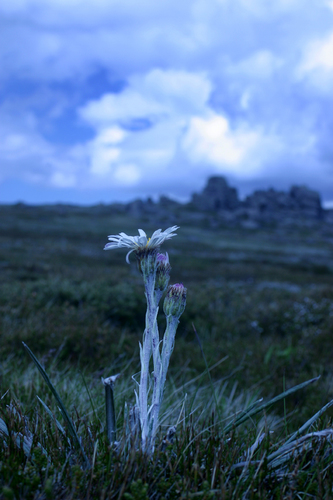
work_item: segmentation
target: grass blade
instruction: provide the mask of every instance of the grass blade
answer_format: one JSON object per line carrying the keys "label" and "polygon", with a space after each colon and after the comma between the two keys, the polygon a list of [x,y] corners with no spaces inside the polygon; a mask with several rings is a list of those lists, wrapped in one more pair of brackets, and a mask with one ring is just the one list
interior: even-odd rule
{"label": "grass blade", "polygon": [[292,441],[296,439],[316,421],[327,409],[333,405],[333,400],[332,400],[328,403],[322,408],[312,417],[297,431],[289,437],[287,441],[283,444],[285,445]]}
{"label": "grass blade", "polygon": [[230,432],[233,429],[237,427],[253,416],[267,408],[268,408],[277,402],[292,394],[297,391],[304,388],[309,385],[319,380],[320,376],[311,379],[291,388],[265,403],[261,405],[250,408],[236,418],[233,422],[229,424],[225,427],[223,432],[226,433]]}
{"label": "grass blade", "polygon": [[295,440],[283,445],[275,452],[271,454],[267,457],[267,462],[271,468],[275,468],[285,463],[294,455],[299,453],[303,453],[307,450],[313,448],[313,443],[311,442],[315,439],[317,442],[318,440],[331,438],[332,440],[333,430],[331,429],[326,429],[322,431],[313,432],[300,437]]}
{"label": "grass blade", "polygon": [[79,372],[80,374],[84,385],[90,402],[93,413],[96,421],[100,421],[97,416],[95,409],[95,408],[91,395],[90,391],[87,384],[84,376],[81,370],[79,370]]}
{"label": "grass blade", "polygon": [[60,423],[55,417],[55,416],[52,412],[39,396],[37,396],[37,398],[44,408],[45,410],[55,423],[58,429],[61,433],[61,434],[65,436],[65,434],[66,434],[64,429]]}
{"label": "grass blade", "polygon": [[28,346],[23,342],[22,343],[25,349],[37,367],[40,373],[51,391],[57,402],[61,413],[67,425],[69,431],[73,439],[75,445],[81,452],[85,461],[87,467],[90,468],[90,463],[86,455],[80,440],[78,436],[73,423],[67,412],[67,411],[59,395],[44,369],[39,362]]}
{"label": "grass blade", "polygon": [[118,375],[108,377],[107,379],[102,378],[102,382],[105,388],[106,415],[107,430],[107,434],[110,445],[116,441],[116,420],[115,411],[114,398],[113,391],[115,382],[120,374],[116,374]]}
{"label": "grass blade", "polygon": [[213,382],[211,376],[209,368],[203,349],[199,336],[193,323],[192,322],[192,326],[198,342],[204,361],[206,369],[206,373],[207,373],[209,378],[210,384],[214,399],[217,413],[218,413],[219,420],[221,420],[221,416],[219,407]]}
{"label": "grass blade", "polygon": [[7,436],[9,436],[9,434],[7,426],[5,422],[0,417],[0,433],[2,433],[6,435]]}

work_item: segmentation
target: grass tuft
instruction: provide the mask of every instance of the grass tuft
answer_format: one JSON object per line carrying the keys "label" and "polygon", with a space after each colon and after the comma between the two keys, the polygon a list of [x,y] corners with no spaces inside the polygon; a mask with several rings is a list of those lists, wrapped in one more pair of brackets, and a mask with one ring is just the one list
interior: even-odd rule
{"label": "grass tuft", "polygon": [[[139,343],[144,325],[144,304],[143,287],[135,266],[126,267],[123,254],[115,252],[110,260],[102,251],[106,234],[119,232],[136,233],[137,222],[124,215],[111,214],[107,207],[97,210],[74,207],[17,207],[0,207],[0,338],[0,498],[9,499],[122,499],[144,499],[331,498],[333,489],[332,402],[333,307],[332,232],[329,228],[306,229],[252,230],[218,227],[213,231],[186,223],[170,246],[165,245],[172,261],[174,282],[185,283],[189,291],[186,309],[181,320],[171,361],[154,455],[150,459],[137,449],[135,437],[124,439],[127,424],[125,402],[134,403],[132,374],[139,371]],[[100,378],[119,372],[123,373],[113,390],[118,446],[110,445],[106,430],[104,391]],[[31,363],[22,348],[23,341],[38,362]],[[143,220],[143,227],[148,231],[159,226]],[[200,346],[192,327],[192,322],[200,334]]]}

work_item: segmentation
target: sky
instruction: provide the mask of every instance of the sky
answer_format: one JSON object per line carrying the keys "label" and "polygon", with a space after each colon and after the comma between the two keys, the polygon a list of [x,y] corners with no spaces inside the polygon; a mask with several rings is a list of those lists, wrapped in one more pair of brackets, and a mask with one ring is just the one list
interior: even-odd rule
{"label": "sky", "polygon": [[70,203],[86,205],[130,200],[150,196],[156,199],[162,194],[181,201],[189,200],[192,193],[201,191],[210,175],[224,175],[242,198],[256,189],[288,190],[291,185],[306,185],[320,193],[324,206],[333,207],[333,0],[139,0],[1,0],[0,10],[0,203]]}

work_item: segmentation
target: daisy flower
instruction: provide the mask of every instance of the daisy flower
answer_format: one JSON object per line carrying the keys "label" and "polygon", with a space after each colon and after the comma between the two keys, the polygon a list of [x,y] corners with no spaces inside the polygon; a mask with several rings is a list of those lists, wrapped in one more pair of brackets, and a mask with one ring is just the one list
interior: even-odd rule
{"label": "daisy flower", "polygon": [[129,236],[124,233],[119,233],[119,235],[112,235],[108,236],[110,243],[105,245],[104,250],[108,250],[116,248],[129,248],[130,250],[126,256],[126,262],[129,263],[129,255],[133,252],[137,252],[148,251],[156,249],[165,241],[171,238],[176,235],[175,231],[180,227],[177,226],[173,226],[163,231],[160,229],[156,230],[149,239],[146,234],[142,229],[138,229],[139,236]]}

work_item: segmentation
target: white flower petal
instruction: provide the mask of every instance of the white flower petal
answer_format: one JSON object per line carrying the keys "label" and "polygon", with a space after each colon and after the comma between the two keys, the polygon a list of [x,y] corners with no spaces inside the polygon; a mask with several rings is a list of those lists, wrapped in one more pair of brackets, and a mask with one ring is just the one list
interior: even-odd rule
{"label": "white flower petal", "polygon": [[126,256],[126,261],[129,265],[130,264],[129,257],[129,255],[135,250],[133,249],[129,251]]}
{"label": "white flower petal", "polygon": [[[179,230],[179,226],[175,225],[176,226],[173,226],[169,228],[164,231],[164,234],[169,235],[169,233],[171,233],[177,230],[178,228]],[[173,235],[172,236],[173,236],[177,235],[175,234]],[[170,238],[171,236],[171,235],[169,236]]]}
{"label": "white flower petal", "polygon": [[157,248],[165,241],[177,235],[173,232],[179,228],[179,226],[173,226],[163,231],[159,229],[155,231],[150,239],[148,239],[146,233],[142,229],[138,229],[139,236],[128,236],[127,234],[122,232],[117,235],[112,235],[108,236],[110,243],[106,244],[104,248],[106,250],[117,248],[128,248],[132,249],[126,254],[126,260],[129,264],[129,255],[134,251],[143,250],[148,248],[151,249]]}
{"label": "white flower petal", "polygon": [[109,243],[105,245],[104,250],[112,249],[117,247],[118,245],[114,243]]}
{"label": "white flower petal", "polygon": [[162,230],[160,229],[159,229],[155,231],[151,237],[151,240],[155,239],[157,237],[161,234]]}
{"label": "white flower petal", "polygon": [[147,244],[147,237],[145,236],[140,236],[138,239],[137,243],[139,247],[145,247]]}

